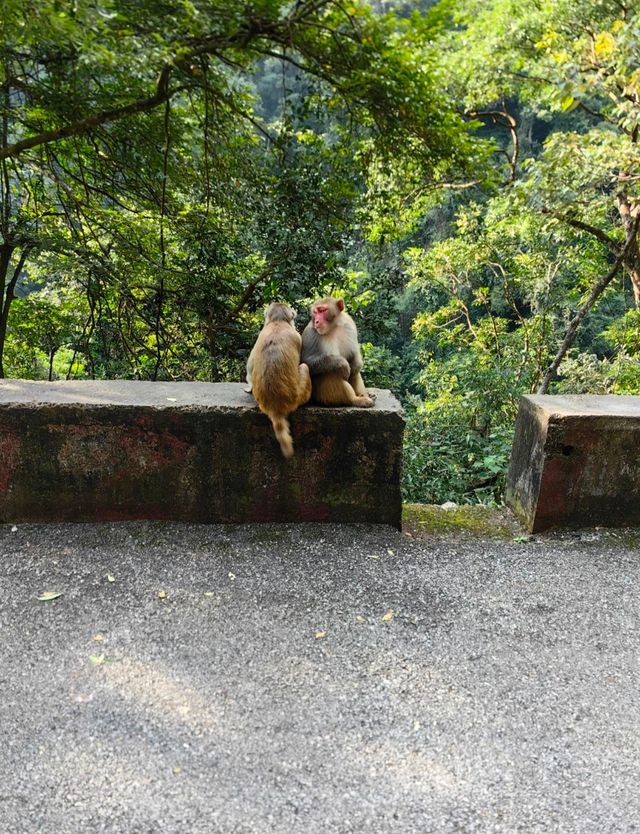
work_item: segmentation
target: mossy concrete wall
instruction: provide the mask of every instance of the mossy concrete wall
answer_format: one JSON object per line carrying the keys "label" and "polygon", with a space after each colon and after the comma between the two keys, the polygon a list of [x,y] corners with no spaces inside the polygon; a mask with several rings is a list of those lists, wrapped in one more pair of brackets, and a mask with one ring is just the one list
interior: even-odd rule
{"label": "mossy concrete wall", "polygon": [[314,521],[401,523],[400,477],[404,420],[399,403],[388,391],[379,391],[374,409],[304,407],[290,417],[296,456],[287,461],[282,457],[270,423],[241,384],[180,383],[119,381],[36,382],[1,380],[0,385],[0,521],[85,521],[135,519],[163,519],[206,522]]}
{"label": "mossy concrete wall", "polygon": [[506,502],[532,533],[553,527],[632,526],[640,524],[640,396],[552,395],[532,395],[521,398],[506,489]]}

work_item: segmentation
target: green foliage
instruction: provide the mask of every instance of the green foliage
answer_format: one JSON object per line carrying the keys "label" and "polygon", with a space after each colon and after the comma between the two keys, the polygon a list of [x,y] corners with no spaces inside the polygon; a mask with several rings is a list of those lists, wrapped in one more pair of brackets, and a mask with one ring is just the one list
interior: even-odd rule
{"label": "green foliage", "polygon": [[513,425],[496,425],[492,430],[482,433],[470,426],[467,405],[463,397],[443,396],[426,404],[414,399],[408,403],[403,472],[403,491],[406,498],[412,501],[428,503],[443,503],[450,500],[459,503],[492,503],[499,501],[511,448]]}
{"label": "green foliage", "polygon": [[[342,284],[355,246],[354,221],[370,168],[405,158],[428,176],[432,169],[450,170],[462,165],[469,143],[467,125],[436,85],[435,51],[429,47],[439,21],[374,13],[364,2],[300,4],[269,0],[254,4],[169,0],[162,4],[109,0],[98,8],[87,0],[35,0],[27,5],[10,0],[3,8],[3,38],[0,44],[0,81],[7,93],[0,97],[0,119],[4,127],[0,243],[11,255],[0,276],[0,288],[29,290],[29,277],[45,260],[58,287],[65,285],[88,304],[88,324],[77,347],[91,375],[148,378],[220,378],[237,372],[247,355],[254,312],[275,296],[296,302]],[[15,325],[7,292],[8,331]],[[0,321],[0,360],[5,331]],[[280,74],[275,97],[273,78]]]}
{"label": "green foliage", "polygon": [[[499,501],[519,395],[537,389],[574,316],[627,240],[640,200],[640,11],[611,0],[564,0],[523,5],[511,0],[375,3],[191,0],[103,0],[4,0],[0,49],[0,372],[37,378],[82,377],[225,380],[240,379],[266,303],[276,298],[289,302],[302,314],[313,297],[342,294],[362,336],[366,384],[395,390],[408,408],[404,494],[412,500]],[[551,386],[557,392],[640,393],[640,249],[629,246],[622,281],[611,282],[583,323]]]}
{"label": "green foliage", "polygon": [[397,394],[401,392],[403,387],[402,380],[402,369],[401,360],[395,355],[388,348],[374,345],[370,342],[362,343],[362,351],[366,377],[366,383],[368,387],[373,387],[389,389]]}
{"label": "green foliage", "polygon": [[[470,202],[450,201],[438,233],[407,248],[404,256],[408,276],[419,297],[413,331],[422,348],[421,401],[410,411],[405,489],[412,498],[461,501],[486,498],[486,482],[498,498],[518,396],[536,389],[571,320],[596,283],[605,275],[629,232],[629,218],[640,199],[640,158],[637,141],[640,122],[639,13],[614,2],[571,0],[522,6],[510,0],[467,0],[454,6],[453,24],[441,38],[443,80],[474,120],[485,122],[478,138],[495,142],[494,180],[480,168]],[[639,300],[640,253],[635,242],[624,265],[628,278],[623,286],[612,283],[578,333],[573,349],[562,363],[552,391],[579,393],[640,393],[637,310],[629,310],[629,278]],[[491,483],[491,464],[499,466],[498,478]],[[473,476],[478,469],[480,488]]]}
{"label": "green foliage", "polygon": [[559,379],[555,389],[557,393],[574,394],[628,394],[637,395],[640,390],[640,361],[636,358],[628,356],[623,350],[612,359],[599,357],[590,353],[579,353],[574,350],[559,366]]}
{"label": "green foliage", "polygon": [[607,328],[603,334],[606,339],[608,344],[617,352],[628,355],[636,359],[640,358],[640,309],[627,310],[620,318],[614,320]]}
{"label": "green foliage", "polygon": [[7,365],[11,375],[32,378],[52,379],[72,374],[82,374],[82,368],[72,347],[80,335],[85,313],[74,294],[64,290],[55,290],[50,286],[16,300],[13,305],[13,326],[7,342]]}

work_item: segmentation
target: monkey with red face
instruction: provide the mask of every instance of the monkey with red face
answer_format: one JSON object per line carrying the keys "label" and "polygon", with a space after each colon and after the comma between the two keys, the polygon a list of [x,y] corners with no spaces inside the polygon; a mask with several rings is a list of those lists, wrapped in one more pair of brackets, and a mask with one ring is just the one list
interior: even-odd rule
{"label": "monkey with red face", "polygon": [[351,406],[367,408],[374,406],[374,399],[366,390],[360,373],[363,365],[356,326],[351,317],[346,313],[343,299],[330,297],[315,302],[311,307],[311,318],[303,332],[301,361],[308,366],[312,380],[312,399],[319,404],[338,406]]}
{"label": "monkey with red face", "polygon": [[260,410],[269,417],[284,457],[290,458],[294,452],[287,416],[308,401],[311,395],[311,383],[308,367],[300,362],[301,337],[295,327],[296,312],[286,305],[274,302],[265,311],[265,323],[250,354],[247,365],[247,393],[253,393]]}

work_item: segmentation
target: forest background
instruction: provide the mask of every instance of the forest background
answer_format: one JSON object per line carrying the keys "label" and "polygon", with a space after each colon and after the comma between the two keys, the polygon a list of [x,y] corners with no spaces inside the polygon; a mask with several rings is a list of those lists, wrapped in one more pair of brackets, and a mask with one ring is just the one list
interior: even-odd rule
{"label": "forest background", "polygon": [[240,380],[267,301],[285,300],[297,308],[303,325],[308,302],[327,293],[343,296],[364,341],[366,383],[394,390],[407,409],[404,491],[410,501],[500,502],[519,396],[534,391],[640,394],[640,150],[640,13],[630,0],[445,0],[439,3],[342,0],[165,0],[3,0],[0,21],[0,376],[41,379],[124,378],[128,379]]}

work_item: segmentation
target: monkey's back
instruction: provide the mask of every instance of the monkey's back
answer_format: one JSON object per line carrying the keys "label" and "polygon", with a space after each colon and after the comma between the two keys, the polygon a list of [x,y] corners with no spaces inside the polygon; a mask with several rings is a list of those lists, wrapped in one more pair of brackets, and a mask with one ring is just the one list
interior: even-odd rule
{"label": "monkey's back", "polygon": [[301,336],[291,325],[284,322],[272,322],[263,329],[257,338],[252,379],[252,392],[260,408],[266,413],[287,414],[294,410],[299,402],[300,377],[299,373]]}

